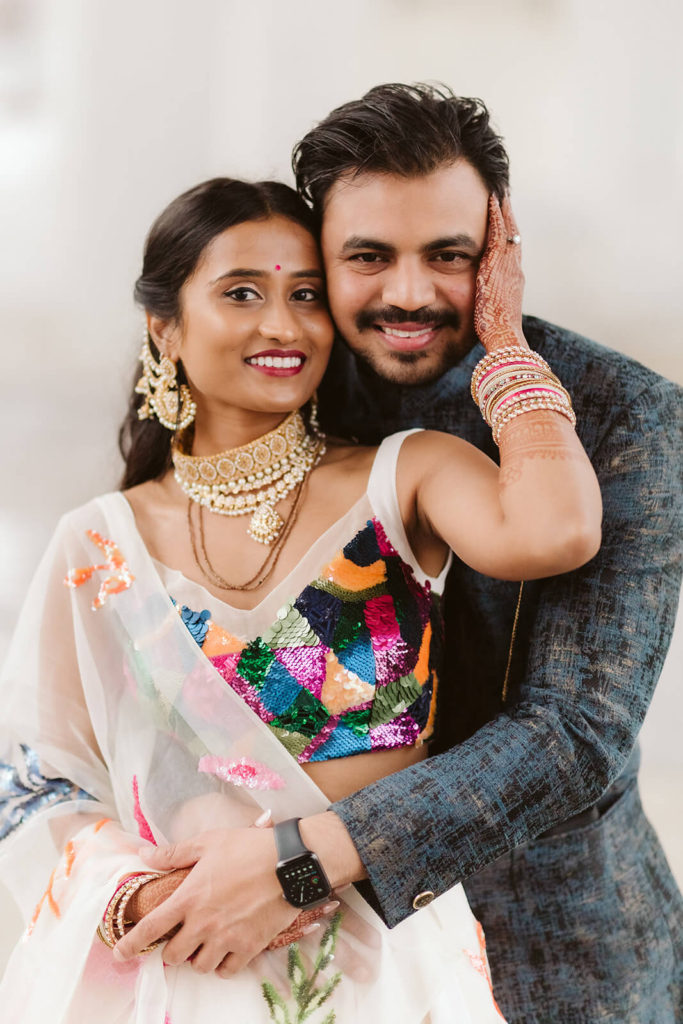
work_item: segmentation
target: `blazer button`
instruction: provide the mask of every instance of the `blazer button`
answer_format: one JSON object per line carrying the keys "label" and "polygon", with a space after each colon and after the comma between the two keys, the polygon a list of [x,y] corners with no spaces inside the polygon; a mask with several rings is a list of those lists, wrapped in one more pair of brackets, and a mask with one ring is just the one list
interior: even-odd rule
{"label": "blazer button", "polygon": [[426,890],[416,895],[412,902],[412,905],[415,910],[421,909],[429,905],[435,898],[434,892],[430,890]]}

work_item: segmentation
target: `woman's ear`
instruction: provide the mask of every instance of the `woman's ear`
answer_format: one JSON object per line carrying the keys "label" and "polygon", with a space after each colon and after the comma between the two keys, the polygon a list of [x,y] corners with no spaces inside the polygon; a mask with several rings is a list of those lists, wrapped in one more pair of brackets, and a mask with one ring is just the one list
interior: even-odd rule
{"label": "woman's ear", "polygon": [[148,330],[150,335],[161,355],[166,356],[175,362],[179,359],[181,336],[180,325],[174,320],[166,320],[147,312],[146,317]]}

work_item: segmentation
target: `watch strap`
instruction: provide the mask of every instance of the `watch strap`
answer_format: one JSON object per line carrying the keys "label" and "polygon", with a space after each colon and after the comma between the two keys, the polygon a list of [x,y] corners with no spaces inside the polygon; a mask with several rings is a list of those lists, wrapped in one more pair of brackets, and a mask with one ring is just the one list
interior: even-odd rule
{"label": "watch strap", "polygon": [[278,862],[285,862],[306,853],[310,852],[303,842],[299,827],[300,817],[294,817],[274,825],[274,833]]}

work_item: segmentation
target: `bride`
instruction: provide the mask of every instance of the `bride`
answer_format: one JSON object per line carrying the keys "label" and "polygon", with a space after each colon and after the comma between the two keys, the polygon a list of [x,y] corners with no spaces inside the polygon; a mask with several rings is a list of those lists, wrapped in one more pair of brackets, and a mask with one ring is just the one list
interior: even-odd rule
{"label": "bride", "polygon": [[[314,396],[334,340],[314,226],[309,210],[286,185],[214,179],[173,201],[152,226],[135,295],[147,314],[140,368],[122,436],[126,465],[122,490],[95,499],[62,519],[29,592],[2,679],[3,710],[0,823],[2,875],[23,910],[27,928],[10,961],[0,991],[5,1021],[173,1024],[214,1020],[300,1022],[494,1022],[502,1019],[493,999],[482,934],[459,885],[437,898],[426,887],[409,896],[418,912],[390,931],[353,884],[367,872],[331,802],[427,756],[435,719],[442,634],[440,598],[452,551],[481,573],[512,579],[537,578],[574,569],[592,557],[600,542],[600,501],[597,483],[574,430],[570,398],[545,362],[523,345],[492,351],[476,367],[472,391],[500,446],[501,468],[458,437],[408,430],[370,449],[323,437],[317,427]],[[522,276],[515,247],[507,244],[509,211],[490,200],[488,245],[480,269],[506,284]],[[543,442],[565,446],[574,458],[514,461],[519,422],[543,422]]]}

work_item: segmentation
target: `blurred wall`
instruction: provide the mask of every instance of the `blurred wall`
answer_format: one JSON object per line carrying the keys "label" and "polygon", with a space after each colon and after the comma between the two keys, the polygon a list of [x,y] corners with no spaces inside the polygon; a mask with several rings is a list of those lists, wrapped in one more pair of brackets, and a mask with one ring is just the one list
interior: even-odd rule
{"label": "blurred wall", "polygon": [[[137,351],[140,319],[130,300],[144,237],[153,216],[179,191],[215,174],[289,177],[291,143],[333,107],[382,81],[442,80],[462,94],[484,97],[509,145],[515,210],[524,235],[527,310],[575,329],[635,357],[673,379],[683,380],[680,234],[683,206],[683,94],[680,69],[683,5],[673,0],[484,0],[349,0],[335,4],[309,0],[194,0],[0,0],[0,553],[5,584],[0,591],[0,654],[7,644],[25,586],[60,513],[115,485],[120,469],[115,440]],[[680,667],[683,659],[678,639],[644,732],[646,762],[665,772],[683,772],[683,755],[674,722],[681,720]]]}

